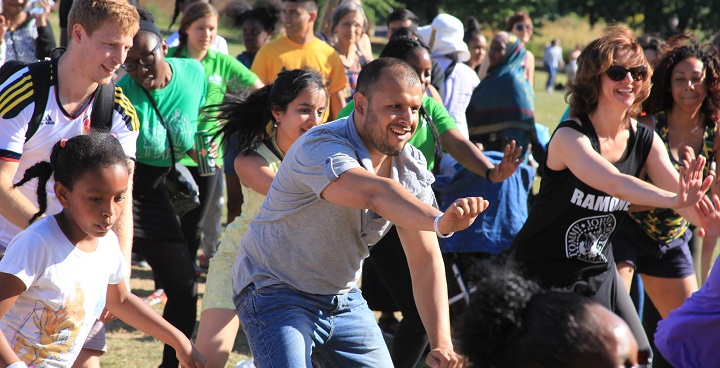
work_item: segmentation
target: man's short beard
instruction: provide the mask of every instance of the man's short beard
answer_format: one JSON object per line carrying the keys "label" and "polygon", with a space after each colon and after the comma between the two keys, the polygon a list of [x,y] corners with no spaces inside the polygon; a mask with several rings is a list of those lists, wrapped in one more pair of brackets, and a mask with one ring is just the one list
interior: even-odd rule
{"label": "man's short beard", "polygon": [[369,135],[372,144],[378,151],[387,156],[399,156],[402,152],[405,146],[399,147],[392,146],[388,144],[386,131],[384,131],[377,129],[378,121],[375,115],[372,111],[368,111],[368,114],[365,120],[365,128]]}

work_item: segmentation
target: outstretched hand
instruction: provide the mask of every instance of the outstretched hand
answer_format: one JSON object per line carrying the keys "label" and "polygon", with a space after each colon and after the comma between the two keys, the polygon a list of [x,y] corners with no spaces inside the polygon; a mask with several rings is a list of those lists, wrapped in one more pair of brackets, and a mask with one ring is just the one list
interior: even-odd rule
{"label": "outstretched hand", "polygon": [[449,206],[441,217],[438,222],[438,228],[442,234],[463,230],[470,226],[475,220],[477,216],[481,213],[489,206],[489,202],[481,197],[468,197],[457,199]]}
{"label": "outstretched hand", "polygon": [[701,226],[698,230],[701,237],[716,237],[720,236],[720,198],[716,195],[712,195],[711,197],[705,196],[694,206],[700,220]]}
{"label": "outstretched hand", "polygon": [[499,164],[495,166],[490,175],[487,179],[493,182],[500,182],[505,180],[512,175],[523,161],[521,157],[522,150],[522,146],[518,147],[516,141],[514,140],[505,146],[503,158]]}
{"label": "outstretched hand", "polygon": [[701,200],[715,179],[715,171],[710,171],[707,177],[703,178],[703,171],[706,161],[705,157],[700,155],[694,158],[694,153],[690,149],[686,154],[683,165],[680,169],[679,187],[674,206],[675,209],[693,206]]}

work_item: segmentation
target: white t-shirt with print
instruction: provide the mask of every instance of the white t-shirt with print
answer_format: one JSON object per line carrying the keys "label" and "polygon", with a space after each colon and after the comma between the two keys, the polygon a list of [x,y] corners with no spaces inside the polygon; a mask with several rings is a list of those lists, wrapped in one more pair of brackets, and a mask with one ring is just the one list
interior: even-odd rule
{"label": "white t-shirt with print", "polygon": [[21,233],[10,243],[4,256],[0,262],[0,272],[14,275],[26,285],[26,289],[0,321],[0,327],[14,351],[26,364],[38,367],[70,367],[80,351],[93,324],[105,306],[108,285],[120,283],[130,271],[120,252],[118,239],[112,231],[98,241],[97,249],[92,252],[85,252],[76,248],[67,238],[58,225],[54,215],[39,220]]}

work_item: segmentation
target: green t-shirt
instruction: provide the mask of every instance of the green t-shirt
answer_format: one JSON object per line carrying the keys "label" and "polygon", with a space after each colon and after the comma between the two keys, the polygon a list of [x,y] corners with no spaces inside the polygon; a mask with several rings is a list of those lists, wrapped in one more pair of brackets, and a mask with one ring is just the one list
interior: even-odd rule
{"label": "green t-shirt", "polygon": [[[221,103],[228,88],[234,89],[241,88],[249,88],[254,84],[258,77],[240,62],[232,56],[209,50],[206,56],[200,62],[204,70],[207,84],[206,99],[205,107]],[[217,129],[217,120],[212,120],[202,119],[198,124],[198,130],[208,130],[214,133]],[[184,166],[198,166],[189,156],[185,156],[181,162]],[[189,58],[185,47],[178,53],[177,57],[184,58]],[[177,49],[177,47],[169,49],[168,54],[174,56]],[[222,158],[222,150],[219,148],[218,155]],[[215,160],[221,164],[222,160]],[[216,142],[220,141],[219,136]]]}
{"label": "green t-shirt", "polygon": [[[197,130],[198,112],[205,101],[206,79],[200,62],[190,59],[165,58],[172,69],[173,75],[169,83],[162,89],[148,91],[156,103],[170,132],[177,162],[194,146],[194,135]],[[158,118],[155,110],[140,86],[130,75],[126,75],[117,82],[134,106],[137,113],[140,126],[136,155],[138,162],[152,166],[171,167],[170,149],[167,140],[166,130]]]}
{"label": "green t-shirt", "polygon": [[[432,120],[438,131],[439,137],[445,132],[451,129],[457,129],[456,121],[449,114],[447,110],[442,104],[427,96],[423,96],[422,101],[423,106]],[[434,149],[435,141],[426,120],[421,118],[418,128],[409,143],[421,151],[425,157],[427,162],[428,170],[432,171],[434,164]],[[350,115],[354,109],[354,101],[349,101],[347,106],[341,110],[338,115],[338,119]]]}

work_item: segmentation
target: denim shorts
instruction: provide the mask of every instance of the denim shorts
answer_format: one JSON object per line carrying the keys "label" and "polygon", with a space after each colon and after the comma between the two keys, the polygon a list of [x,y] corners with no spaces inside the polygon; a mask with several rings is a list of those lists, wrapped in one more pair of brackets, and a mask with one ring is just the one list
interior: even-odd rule
{"label": "denim shorts", "polygon": [[248,340],[256,367],[358,367],[392,367],[393,363],[374,315],[367,305],[359,290],[355,287],[346,294],[332,295],[317,295],[305,293],[286,285],[276,285],[257,289],[251,283],[240,292],[234,299],[237,311]]}

